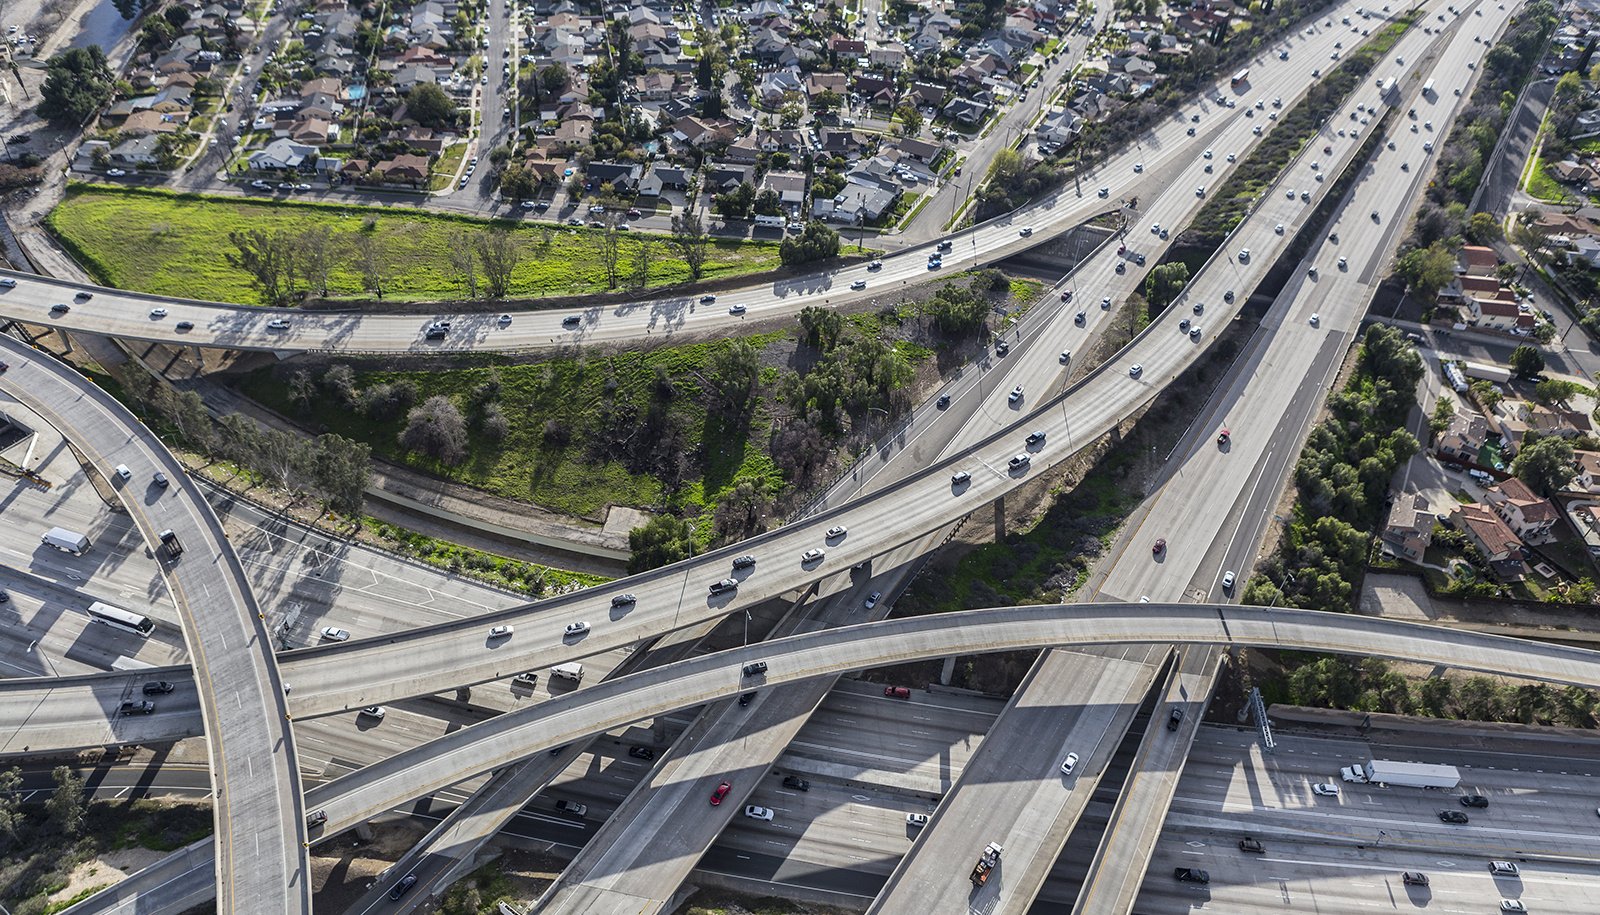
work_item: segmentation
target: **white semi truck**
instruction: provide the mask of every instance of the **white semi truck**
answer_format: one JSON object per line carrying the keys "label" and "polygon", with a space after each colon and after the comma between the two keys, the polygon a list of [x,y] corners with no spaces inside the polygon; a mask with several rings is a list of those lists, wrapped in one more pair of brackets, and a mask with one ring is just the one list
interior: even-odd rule
{"label": "white semi truck", "polygon": [[1399,762],[1372,759],[1362,764],[1341,768],[1341,777],[1345,782],[1368,783],[1390,786],[1451,789],[1459,786],[1460,774],[1454,766],[1445,765]]}

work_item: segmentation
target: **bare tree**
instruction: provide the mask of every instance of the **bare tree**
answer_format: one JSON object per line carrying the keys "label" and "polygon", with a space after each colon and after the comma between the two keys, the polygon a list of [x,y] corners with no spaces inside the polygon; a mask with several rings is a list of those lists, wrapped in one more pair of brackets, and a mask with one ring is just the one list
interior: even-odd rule
{"label": "bare tree", "polygon": [[457,230],[452,234],[447,254],[450,265],[455,272],[466,299],[476,299],[478,292],[479,279],[477,269],[477,262],[474,256],[471,233],[465,230]]}
{"label": "bare tree", "polygon": [[672,241],[682,260],[689,266],[693,280],[701,279],[709,248],[709,237],[705,231],[699,216],[686,210],[683,215],[672,217]]}
{"label": "bare tree", "polygon": [[229,240],[237,247],[237,252],[225,252],[226,259],[232,266],[249,272],[268,304],[278,304],[292,292],[296,247],[284,232],[269,233],[259,229],[230,231]]}
{"label": "bare tree", "polygon": [[601,235],[600,258],[607,280],[607,289],[614,289],[618,286],[619,274],[618,264],[620,255],[618,234],[613,221],[608,220],[605,231]]}
{"label": "bare tree", "polygon": [[362,277],[363,288],[381,299],[386,281],[391,274],[391,263],[389,239],[388,234],[379,234],[376,229],[364,229],[354,235],[353,244],[356,266]]}
{"label": "bare tree", "polygon": [[649,273],[652,262],[652,241],[648,236],[638,238],[633,258],[632,271],[630,278],[630,287],[637,289],[641,289],[649,285]]}
{"label": "bare tree", "polygon": [[504,298],[510,291],[513,274],[520,260],[520,249],[510,231],[503,228],[496,228],[477,236],[477,247],[489,298]]}
{"label": "bare tree", "polygon": [[334,257],[331,227],[323,225],[309,228],[300,233],[296,246],[297,250],[296,263],[308,290],[320,296],[326,296]]}
{"label": "bare tree", "polygon": [[466,456],[468,436],[466,422],[459,409],[446,396],[434,396],[408,412],[406,428],[399,434],[399,443],[406,449],[424,453],[447,465],[459,464]]}

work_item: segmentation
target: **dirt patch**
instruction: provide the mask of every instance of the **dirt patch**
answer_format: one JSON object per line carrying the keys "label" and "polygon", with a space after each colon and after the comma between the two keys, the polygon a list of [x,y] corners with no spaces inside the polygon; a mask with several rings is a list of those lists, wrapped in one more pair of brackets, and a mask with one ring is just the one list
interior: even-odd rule
{"label": "dirt patch", "polygon": [[87,891],[100,889],[120,882],[130,874],[142,869],[165,857],[168,853],[139,847],[112,850],[81,863],[72,870],[64,887],[47,897],[49,903],[57,903],[76,898]]}
{"label": "dirt patch", "polygon": [[343,910],[356,902],[386,870],[425,835],[429,824],[412,820],[397,820],[373,825],[370,830],[371,840],[363,840],[350,833],[333,841],[313,846],[311,856],[312,882],[318,910]]}

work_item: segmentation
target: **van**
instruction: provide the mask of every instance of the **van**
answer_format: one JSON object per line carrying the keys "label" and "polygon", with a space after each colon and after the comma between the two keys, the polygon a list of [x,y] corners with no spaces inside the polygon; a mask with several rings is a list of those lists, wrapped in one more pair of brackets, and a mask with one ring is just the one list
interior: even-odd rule
{"label": "van", "polygon": [[53,527],[41,537],[42,543],[59,550],[77,555],[81,555],[89,549],[91,544],[90,540],[83,534],[58,527]]}
{"label": "van", "polygon": [[575,683],[581,682],[584,671],[583,664],[576,662],[569,662],[551,667],[551,674],[554,678],[570,680]]}

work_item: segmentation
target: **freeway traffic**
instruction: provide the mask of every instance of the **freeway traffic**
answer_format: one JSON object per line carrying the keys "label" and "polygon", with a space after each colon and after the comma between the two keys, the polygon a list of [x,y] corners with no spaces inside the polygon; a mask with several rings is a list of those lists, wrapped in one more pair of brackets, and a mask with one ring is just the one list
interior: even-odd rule
{"label": "freeway traffic", "polygon": [[[311,892],[303,826],[303,792],[283,695],[265,626],[245,575],[216,518],[183,468],[156,436],[115,399],[65,366],[8,337],[0,339],[0,350],[15,362],[0,378],[0,392],[21,403],[57,428],[117,491],[147,545],[164,556],[165,575],[183,623],[184,634],[195,673],[193,695],[205,725],[217,794],[214,809],[219,846],[213,887],[222,913],[310,912]],[[174,533],[205,559],[187,561],[159,546],[158,532]],[[114,717],[131,690],[103,708],[101,724]],[[11,731],[11,739],[32,747],[31,729],[24,725]]]}
{"label": "freeway traffic", "polygon": [[[1301,610],[1208,604],[1110,603],[1078,606],[1037,605],[904,618],[816,632],[698,657],[601,683],[448,734],[309,790],[306,809],[322,810],[328,818],[318,837],[323,840],[412,800],[548,750],[637,721],[738,694],[757,684],[763,688],[849,671],[949,656],[1052,646],[1150,643],[1216,644],[1359,654],[1594,688],[1600,687],[1600,652],[1375,618]],[[163,880],[194,881],[176,863],[162,862],[153,871]],[[140,872],[124,883],[123,893],[158,886]],[[741,674],[746,664],[762,660],[769,666],[759,678]],[[198,845],[185,850],[191,862],[203,861]]]}
{"label": "freeway traffic", "polygon": [[[1242,94],[1222,78],[1178,115],[1080,179],[1084,192],[1068,187],[1018,211],[947,237],[950,247],[938,268],[931,269],[926,256],[936,250],[930,243],[882,257],[880,268],[865,264],[825,270],[717,294],[712,302],[695,293],[654,300],[559,311],[520,311],[506,314],[371,314],[273,309],[179,300],[12,273],[19,286],[0,292],[0,317],[130,339],[263,351],[436,352],[470,350],[562,350],[578,345],[668,339],[677,334],[726,333],[751,321],[797,314],[802,307],[864,301],[936,273],[992,263],[1046,241],[1100,213],[1116,209],[1120,198],[1149,194],[1159,185],[1152,176],[1195,161],[1194,151],[1203,138],[1186,135],[1195,117],[1209,131],[1217,119],[1243,120],[1248,109],[1226,103]],[[1350,33],[1329,23],[1276,40],[1249,64],[1257,83],[1277,87],[1290,105],[1329,63],[1328,56]],[[429,341],[425,330],[436,321],[450,322],[445,338]],[[1372,27],[1399,14],[1373,11]],[[1357,7],[1349,1],[1334,9],[1347,12]],[[157,307],[167,311],[158,318],[150,315]]]}

